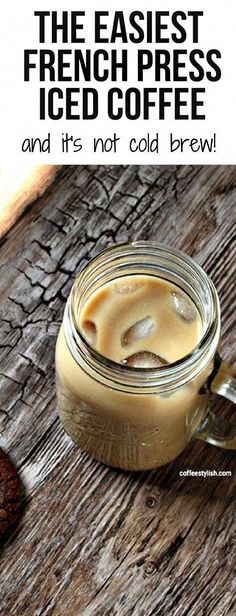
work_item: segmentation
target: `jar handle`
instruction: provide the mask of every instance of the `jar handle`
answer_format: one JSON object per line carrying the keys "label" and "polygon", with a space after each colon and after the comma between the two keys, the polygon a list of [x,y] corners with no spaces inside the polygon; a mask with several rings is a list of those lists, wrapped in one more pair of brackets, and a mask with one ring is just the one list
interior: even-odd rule
{"label": "jar handle", "polygon": [[[206,441],[212,444],[225,449],[236,449],[236,424],[224,419],[219,418],[210,411],[208,411],[201,424],[194,435],[198,439]],[[211,374],[206,385],[208,390],[222,396],[236,404],[236,371],[221,360],[220,356],[216,354],[213,372]]]}

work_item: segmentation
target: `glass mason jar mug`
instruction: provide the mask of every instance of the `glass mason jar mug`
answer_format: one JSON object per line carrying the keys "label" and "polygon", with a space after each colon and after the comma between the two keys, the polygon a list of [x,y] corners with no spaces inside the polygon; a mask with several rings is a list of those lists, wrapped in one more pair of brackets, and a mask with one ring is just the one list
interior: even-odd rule
{"label": "glass mason jar mug", "polygon": [[[215,392],[235,402],[235,380],[232,369],[222,362],[217,352],[220,336],[220,313],[219,300],[214,285],[200,266],[184,253],[155,242],[132,242],[107,249],[89,263],[76,279],[66,305],[63,321],[57,340],[56,355],[57,394],[60,418],[68,435],[84,450],[100,461],[112,466],[132,470],[146,470],[163,465],[174,459],[185,447],[192,436],[223,448],[236,449],[236,426],[216,417],[207,409],[210,392]],[[89,344],[78,324],[78,316],[83,305],[93,292],[108,282],[124,276],[138,274],[161,278],[179,287],[194,303],[201,317],[203,331],[201,341],[192,352],[174,363],[154,368],[136,368],[117,363],[103,356]]]}

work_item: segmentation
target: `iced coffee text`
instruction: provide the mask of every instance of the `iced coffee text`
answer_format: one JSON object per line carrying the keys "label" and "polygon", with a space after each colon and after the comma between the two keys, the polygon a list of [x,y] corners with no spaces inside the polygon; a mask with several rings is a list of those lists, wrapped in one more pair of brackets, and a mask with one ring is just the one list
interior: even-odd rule
{"label": "iced coffee text", "polygon": [[200,11],[110,11],[97,11],[93,13],[91,29],[91,14],[87,15],[86,11],[34,11],[37,39],[37,47],[24,49],[24,82],[39,82],[38,114],[41,120],[94,120],[99,117],[117,121],[123,118],[130,120],[205,120],[207,115],[207,105],[206,84],[217,82],[221,79],[221,52],[218,48],[205,49],[201,42],[201,31],[204,21],[204,13]]}

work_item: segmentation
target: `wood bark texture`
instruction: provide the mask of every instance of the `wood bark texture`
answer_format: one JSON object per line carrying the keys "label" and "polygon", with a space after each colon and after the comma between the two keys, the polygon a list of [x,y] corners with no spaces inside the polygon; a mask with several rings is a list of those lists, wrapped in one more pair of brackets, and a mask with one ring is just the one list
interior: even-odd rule
{"label": "wood bark texture", "polygon": [[[58,418],[55,395],[54,362],[55,343],[66,300],[75,275],[90,259],[107,246],[133,238],[157,240],[184,250],[203,266],[216,285],[220,297],[222,312],[222,356],[234,365],[236,358],[233,331],[235,323],[235,232],[236,166],[128,166],[64,167],[59,170],[56,180],[43,197],[38,198],[3,238],[0,247],[0,307],[1,319],[0,342],[0,445],[10,456],[20,474],[24,487],[24,511],[15,532],[2,548],[0,562],[0,612],[2,616],[201,616],[231,616],[235,615],[235,477],[181,477],[178,471],[187,469],[200,470],[235,471],[235,452],[221,450],[199,441],[192,441],[183,453],[170,465],[149,472],[133,473],[111,469],[93,460],[75,446],[65,434]],[[215,412],[230,414],[230,405],[217,396],[212,401]]]}

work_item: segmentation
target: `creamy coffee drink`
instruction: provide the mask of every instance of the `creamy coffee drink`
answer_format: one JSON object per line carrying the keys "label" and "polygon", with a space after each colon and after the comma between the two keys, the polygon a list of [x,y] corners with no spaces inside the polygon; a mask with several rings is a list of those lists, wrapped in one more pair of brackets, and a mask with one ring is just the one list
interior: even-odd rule
{"label": "creamy coffee drink", "polygon": [[[116,467],[140,470],[162,465],[176,457],[183,449],[201,421],[209,394],[202,386],[212,369],[212,364],[199,374],[187,381],[184,385],[171,387],[164,390],[141,388],[127,384],[121,387],[118,382],[127,371],[140,375],[140,367],[145,383],[149,384],[149,369],[163,370],[192,351],[201,339],[203,327],[199,313],[194,303],[185,292],[174,284],[158,277],[140,274],[116,278],[88,292],[74,312],[77,329],[98,353],[120,366],[121,376],[112,379],[88,362],[82,350],[77,354],[68,335],[68,326],[65,319],[58,337],[56,353],[57,388],[60,418],[67,432],[78,445],[99,460]],[[141,381],[141,375],[138,379],[138,386]]]}
{"label": "creamy coffee drink", "polygon": [[107,358],[128,366],[140,368],[157,367],[175,362],[191,352],[200,340],[202,333],[202,325],[199,313],[191,299],[181,290],[173,284],[158,277],[136,275],[138,276],[127,276],[108,283],[94,292],[85,303],[78,318],[78,325],[91,345]]}
{"label": "creamy coffee drink", "polygon": [[67,301],[56,347],[56,377],[59,414],[66,432],[79,447],[100,461],[115,467],[131,470],[151,469],[168,463],[182,452],[192,437],[203,440],[223,448],[236,449],[235,425],[216,416],[208,406],[211,390],[235,403],[235,371],[225,364],[219,355],[220,335],[220,303],[214,285],[202,268],[190,257],[177,249],[152,241],[135,241],[110,247],[91,260],[76,278]]}

